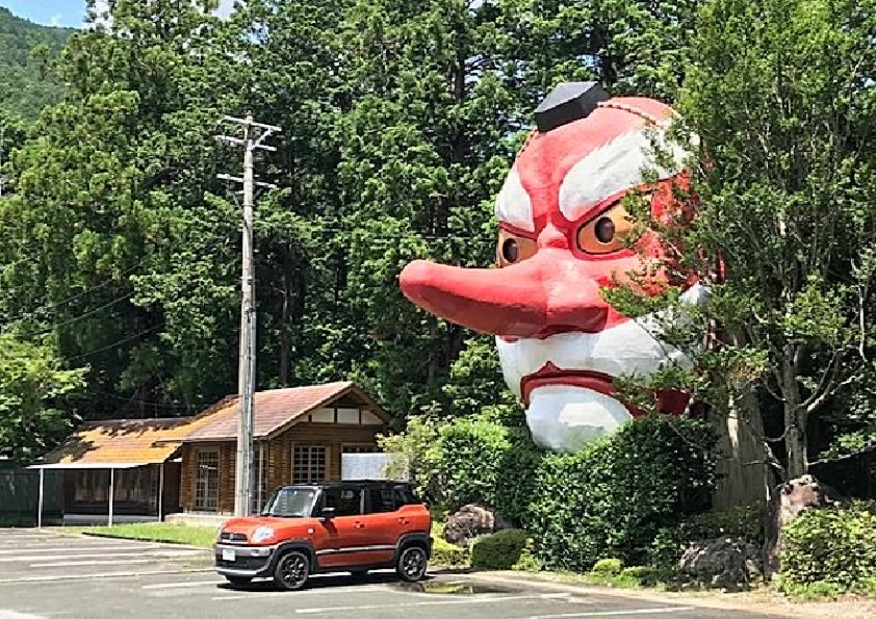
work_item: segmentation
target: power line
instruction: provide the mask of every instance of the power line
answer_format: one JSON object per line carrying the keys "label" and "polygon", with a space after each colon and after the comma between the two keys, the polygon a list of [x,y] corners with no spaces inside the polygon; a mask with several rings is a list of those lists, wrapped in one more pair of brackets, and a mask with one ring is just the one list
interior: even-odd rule
{"label": "power line", "polygon": [[[46,305],[20,313],[19,315],[6,320],[7,323],[16,321],[26,317],[31,317],[40,312],[46,311],[60,307],[68,303],[83,297],[97,290],[99,290],[115,282],[113,279],[106,279],[98,284],[57,302]],[[120,277],[130,274],[138,267],[142,265],[143,260],[141,260],[121,273]],[[23,285],[12,289],[16,290],[20,288],[32,284],[21,284]]]}
{"label": "power line", "polygon": [[115,347],[138,338],[144,335],[155,331],[166,325],[163,322],[140,332],[120,340],[110,345],[71,357],[66,357],[67,361],[71,361],[86,357],[113,349]]}
{"label": "power line", "polygon": [[60,323],[52,325],[50,328],[42,331],[36,331],[16,335],[21,338],[28,338],[36,336],[48,334],[55,330],[72,324],[128,299],[135,293],[132,291],[107,303],[83,314]]}

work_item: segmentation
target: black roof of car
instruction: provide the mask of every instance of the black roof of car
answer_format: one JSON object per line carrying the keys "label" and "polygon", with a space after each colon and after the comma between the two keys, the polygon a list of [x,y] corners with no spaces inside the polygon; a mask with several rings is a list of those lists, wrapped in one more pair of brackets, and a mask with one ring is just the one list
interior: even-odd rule
{"label": "black roof of car", "polygon": [[403,481],[379,480],[343,480],[339,481],[332,481],[318,482],[307,484],[285,484],[282,488],[321,488],[345,485],[372,486],[403,486],[410,487],[412,483]]}

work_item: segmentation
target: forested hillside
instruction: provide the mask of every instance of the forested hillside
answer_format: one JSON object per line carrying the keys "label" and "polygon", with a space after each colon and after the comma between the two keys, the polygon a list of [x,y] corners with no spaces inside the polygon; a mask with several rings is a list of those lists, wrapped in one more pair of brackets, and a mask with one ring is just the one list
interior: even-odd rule
{"label": "forested hillside", "polygon": [[[699,396],[746,406],[745,420],[759,432],[757,459],[780,467],[787,451],[808,445],[814,459],[847,458],[876,446],[872,384],[874,250],[873,149],[861,146],[874,136],[873,1],[771,0],[758,9],[740,0],[624,1],[462,0],[250,0],[225,21],[212,16],[213,1],[177,3],[119,0],[113,4],[112,31],[104,25],[74,33],[53,72],[65,91],[20,139],[3,172],[9,177],[0,200],[0,452],[24,461],[44,451],[81,418],[189,415],[237,389],[241,211],[233,188],[215,176],[240,173],[240,153],[216,142],[221,115],[253,113],[258,121],[281,126],[276,153],[259,154],[256,174],[280,188],[260,194],[255,212],[259,389],[343,379],[356,380],[391,412],[399,429],[412,414],[469,415],[510,398],[502,383],[492,342],[420,311],[398,293],[398,273],[413,258],[429,258],[457,265],[489,265],[494,259],[496,229],[491,204],[546,92],[559,81],[599,79],[611,93],[649,95],[680,106],[711,149],[702,189],[703,226],[696,240],[728,256],[728,292],[711,321],[740,328],[691,387]],[[64,32],[36,29],[23,40],[42,32],[60,45]],[[778,26],[789,13],[795,16],[793,33]],[[0,24],[22,24],[0,11]],[[796,456],[794,472],[809,462]]]}
{"label": "forested hillside", "polygon": [[0,7],[0,113],[4,116],[15,116],[33,120],[43,108],[58,101],[61,89],[57,82],[44,75],[42,68],[44,62],[58,55],[73,30],[38,25],[15,16],[7,9]]}

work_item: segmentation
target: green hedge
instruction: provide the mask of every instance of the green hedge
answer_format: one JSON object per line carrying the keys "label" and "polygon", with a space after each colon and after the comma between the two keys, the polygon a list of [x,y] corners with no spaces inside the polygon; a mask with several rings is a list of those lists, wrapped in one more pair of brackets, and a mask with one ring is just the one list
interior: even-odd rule
{"label": "green hedge", "polygon": [[524,551],[527,541],[527,535],[525,531],[514,529],[505,529],[476,541],[472,547],[471,560],[472,567],[476,568],[494,570],[510,570],[518,563]]}
{"label": "green hedge", "polygon": [[713,433],[705,423],[688,419],[675,419],[663,416],[651,416],[627,424],[615,434],[574,455],[548,455],[543,459],[538,472],[538,489],[529,508],[528,529],[535,539],[537,554],[546,567],[586,572],[599,557],[618,557],[628,564],[641,564],[646,559],[655,536],[662,528],[674,525],[683,517],[702,511],[708,506],[714,483]]}
{"label": "green hedge", "polygon": [[783,530],[783,547],[780,558],[779,589],[792,594],[802,594],[816,588],[837,592],[866,589],[870,586],[871,579],[876,578],[876,502],[862,502],[858,501],[840,508],[811,510],[805,512]]}
{"label": "green hedge", "polygon": [[720,511],[712,511],[691,516],[678,523],[661,529],[655,537],[650,549],[648,563],[663,570],[672,572],[677,569],[678,562],[684,551],[693,542],[727,536],[762,547],[764,543],[764,523],[766,516],[766,506],[764,502]]}

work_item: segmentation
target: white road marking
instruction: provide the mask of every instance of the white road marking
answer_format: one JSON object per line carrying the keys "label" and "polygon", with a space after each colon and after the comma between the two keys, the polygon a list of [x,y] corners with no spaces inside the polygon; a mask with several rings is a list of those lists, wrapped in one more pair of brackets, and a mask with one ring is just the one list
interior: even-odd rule
{"label": "white road marking", "polygon": [[163,583],[144,585],[141,588],[145,590],[151,590],[170,589],[194,587],[209,586],[216,586],[225,582],[224,580],[212,580],[210,581],[184,582]]}
{"label": "white road marking", "polygon": [[100,546],[96,545],[36,548],[23,548],[12,550],[0,550],[0,557],[11,556],[18,556],[28,554],[65,553],[65,552],[88,551],[130,551],[135,548],[140,551],[167,548],[153,544],[140,547],[124,546]]}
{"label": "white road marking", "polygon": [[24,560],[59,561],[64,561],[76,559],[122,558],[125,557],[140,557],[144,555],[157,558],[167,558],[193,556],[203,554],[195,550],[169,550],[155,549],[142,552],[129,552],[125,551],[117,552],[110,551],[104,552],[74,553],[66,554],[66,553],[49,556],[5,557],[0,557],[0,563],[9,563],[20,562]]}
{"label": "white road marking", "polygon": [[566,619],[579,618],[581,619],[603,617],[617,617],[641,615],[660,614],[669,614],[680,613],[695,610],[695,607],[658,607],[656,608],[646,608],[611,611],[598,611],[562,614],[536,615],[527,617],[524,619]]}
{"label": "white road marking", "polygon": [[122,565],[154,563],[158,561],[159,557],[152,557],[154,558],[139,559],[103,560],[77,561],[63,561],[31,564],[29,568],[43,568],[66,567],[89,566]]}
{"label": "white road marking", "polygon": [[403,602],[392,604],[380,604],[352,606],[307,608],[294,610],[296,614],[312,614],[329,613],[343,611],[353,611],[376,610],[405,607],[414,607],[438,605],[469,604],[481,604],[532,599],[546,599],[555,598],[563,594],[539,594],[534,595],[490,596],[474,596],[467,598],[444,599],[425,602],[413,602],[407,603]]}
{"label": "white road marking", "polygon": [[30,576],[6,579],[0,579],[0,585],[7,584],[34,582],[48,582],[72,580],[106,579],[113,578],[126,578],[157,575],[168,574],[184,574],[202,572],[212,572],[215,568],[191,568],[193,569],[156,570],[133,572],[129,571],[123,572],[116,572],[85,574],[61,575],[50,575]]}
{"label": "white road marking", "polygon": [[18,613],[18,612],[0,609],[0,619],[44,619],[43,617],[35,615],[26,614]]}

